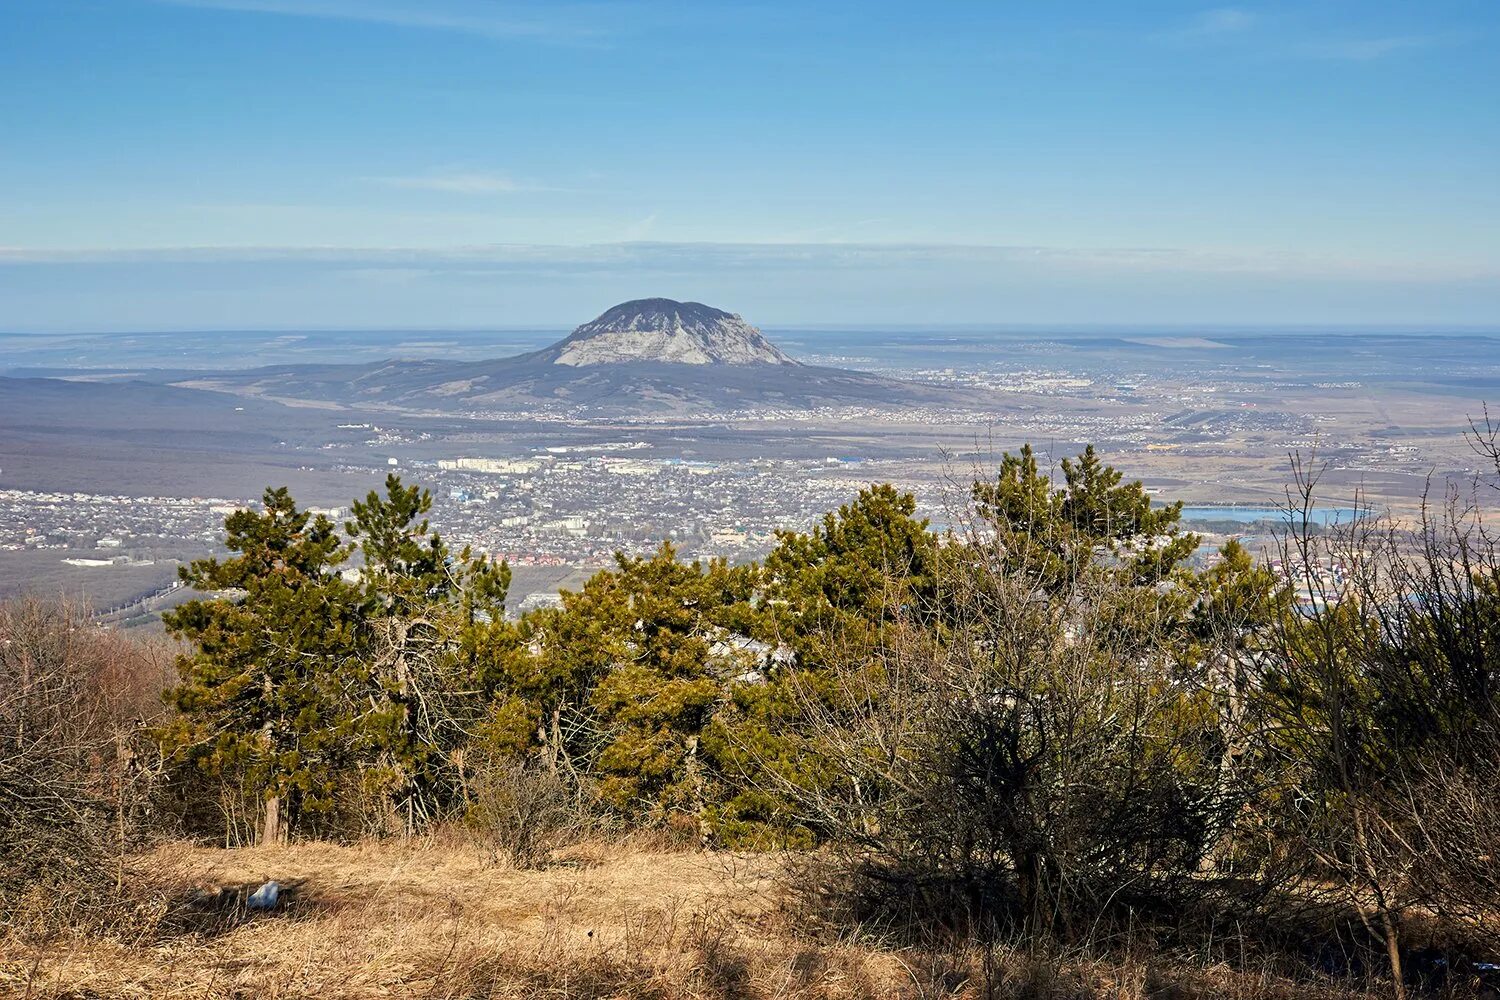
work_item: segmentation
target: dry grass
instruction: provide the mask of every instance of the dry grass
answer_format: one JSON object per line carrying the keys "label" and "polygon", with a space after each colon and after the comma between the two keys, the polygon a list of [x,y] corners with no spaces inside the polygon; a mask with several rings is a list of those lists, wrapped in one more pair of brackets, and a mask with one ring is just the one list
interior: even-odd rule
{"label": "dry grass", "polygon": [[352,846],[317,844],[226,851],[175,844],[136,860],[140,877],[209,891],[275,879],[294,888],[290,902],[275,913],[210,912],[201,904],[110,937],[73,936],[41,942],[0,936],[0,992],[31,998],[375,997],[510,998],[799,998],[956,997],[1139,998],[1351,996],[1347,993],[1222,967],[1180,966],[973,948],[897,949],[851,935],[821,938],[789,910],[778,886],[778,861],[766,856],[667,852],[626,845],[589,845],[570,849],[545,869],[521,870],[488,862],[483,851],[460,843],[386,843]]}

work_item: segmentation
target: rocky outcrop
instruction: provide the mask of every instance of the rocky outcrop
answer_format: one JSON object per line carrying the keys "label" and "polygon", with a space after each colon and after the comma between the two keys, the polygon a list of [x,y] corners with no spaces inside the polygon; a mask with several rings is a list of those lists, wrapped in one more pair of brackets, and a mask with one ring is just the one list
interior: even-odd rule
{"label": "rocky outcrop", "polygon": [[555,364],[577,367],[645,361],[688,365],[793,365],[797,364],[739,316],[699,303],[655,298],[629,301],[613,307],[595,319],[578,327],[570,336],[541,353]]}

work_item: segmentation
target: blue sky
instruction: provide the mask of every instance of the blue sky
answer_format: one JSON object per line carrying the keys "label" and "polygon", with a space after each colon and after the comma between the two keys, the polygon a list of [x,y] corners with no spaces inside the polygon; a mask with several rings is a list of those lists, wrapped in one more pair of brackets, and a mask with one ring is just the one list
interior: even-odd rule
{"label": "blue sky", "polygon": [[571,325],[623,297],[660,294],[709,300],[764,323],[1359,324],[1500,327],[1500,3],[1325,0],[1221,6],[1173,2],[669,2],[513,3],[502,0],[0,0],[0,328],[16,330]]}

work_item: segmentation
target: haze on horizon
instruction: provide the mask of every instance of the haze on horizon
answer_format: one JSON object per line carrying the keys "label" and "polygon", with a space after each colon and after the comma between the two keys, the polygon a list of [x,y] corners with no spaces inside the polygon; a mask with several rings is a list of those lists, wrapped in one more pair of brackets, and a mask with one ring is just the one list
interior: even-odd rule
{"label": "haze on horizon", "polygon": [[605,2],[551,4],[469,0],[0,0],[0,331],[572,326],[612,302],[654,294],[712,303],[759,323],[1259,324],[1493,327],[1500,321],[1500,65],[1494,58],[1500,9],[1490,2],[1148,3],[994,4]]}

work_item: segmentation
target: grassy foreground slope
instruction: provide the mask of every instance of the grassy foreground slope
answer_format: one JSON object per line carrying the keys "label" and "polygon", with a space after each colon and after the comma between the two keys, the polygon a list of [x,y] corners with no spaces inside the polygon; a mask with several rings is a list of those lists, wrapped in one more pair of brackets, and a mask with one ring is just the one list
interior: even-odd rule
{"label": "grassy foreground slope", "polygon": [[[1279,977],[1265,969],[1237,970],[1185,956],[1134,954],[1128,946],[1097,952],[1042,953],[933,940],[925,945],[898,946],[847,928],[835,936],[786,896],[778,876],[786,858],[718,852],[675,852],[635,846],[587,844],[561,851],[546,868],[518,870],[465,843],[383,841],[347,846],[318,843],[225,850],[172,843],[130,862],[135,871],[180,888],[172,911],[107,938],[62,938],[30,944],[11,938],[0,961],[0,994],[33,998],[378,997],[606,998],[1157,997],[1356,997],[1366,993]],[[290,899],[264,915],[191,905],[201,894],[256,885],[270,876],[291,887]]]}

